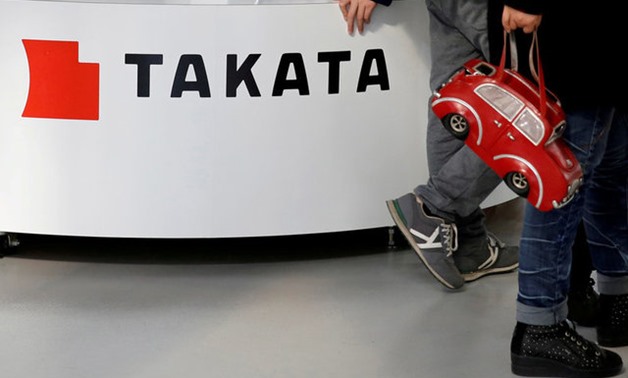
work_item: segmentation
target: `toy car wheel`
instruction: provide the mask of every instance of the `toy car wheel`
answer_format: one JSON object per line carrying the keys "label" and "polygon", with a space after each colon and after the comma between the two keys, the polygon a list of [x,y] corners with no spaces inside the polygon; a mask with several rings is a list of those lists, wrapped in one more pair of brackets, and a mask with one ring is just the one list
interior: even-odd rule
{"label": "toy car wheel", "polygon": [[527,179],[523,173],[517,172],[511,172],[505,176],[504,180],[507,186],[515,193],[519,196],[523,197],[527,197],[529,190],[529,184]]}
{"label": "toy car wheel", "polygon": [[466,139],[469,132],[469,125],[467,119],[463,116],[459,114],[455,113],[451,113],[442,118],[442,122],[445,128],[452,134],[457,138],[462,140]]}

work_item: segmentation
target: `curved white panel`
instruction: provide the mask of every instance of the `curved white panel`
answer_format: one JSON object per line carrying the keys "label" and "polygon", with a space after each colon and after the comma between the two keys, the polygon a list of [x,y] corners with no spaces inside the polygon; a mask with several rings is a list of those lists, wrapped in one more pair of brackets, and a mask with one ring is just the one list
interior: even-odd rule
{"label": "curved white panel", "polygon": [[[130,3],[27,1],[0,0],[0,217],[0,231],[72,235],[132,237],[220,237],[280,235],[364,229],[392,225],[384,201],[403,194],[427,178],[424,148],[424,127],[427,108],[429,55],[426,14],[422,0],[397,1],[390,7],[378,7],[366,34],[349,36],[336,3],[327,1],[138,1]],[[486,203],[493,204],[513,197],[503,189]]]}

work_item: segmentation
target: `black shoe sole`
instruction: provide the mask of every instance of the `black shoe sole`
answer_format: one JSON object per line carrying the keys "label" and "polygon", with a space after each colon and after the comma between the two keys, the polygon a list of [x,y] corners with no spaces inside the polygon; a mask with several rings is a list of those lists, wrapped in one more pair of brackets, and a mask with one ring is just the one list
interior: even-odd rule
{"label": "black shoe sole", "polygon": [[513,374],[521,376],[540,377],[567,377],[580,378],[603,377],[610,377],[618,375],[622,371],[623,366],[608,368],[604,370],[593,370],[575,369],[567,365],[548,359],[543,358],[527,357],[511,354],[511,369]]}
{"label": "black shoe sole", "polygon": [[598,333],[598,343],[600,346],[614,348],[619,347],[628,346],[628,336],[624,335],[620,336],[621,337],[615,336],[603,336]]}

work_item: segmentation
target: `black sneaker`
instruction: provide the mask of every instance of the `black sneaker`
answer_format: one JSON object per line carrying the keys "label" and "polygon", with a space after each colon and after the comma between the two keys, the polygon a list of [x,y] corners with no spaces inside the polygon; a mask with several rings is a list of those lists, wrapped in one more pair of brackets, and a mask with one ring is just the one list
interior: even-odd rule
{"label": "black sneaker", "polygon": [[622,358],[616,353],[602,348],[578,334],[567,320],[554,325],[546,326],[529,325],[518,322],[515,328],[511,344],[511,369],[514,374],[524,376],[582,377],[609,377],[617,375],[622,372],[623,366]]}
{"label": "black sneaker", "polygon": [[386,202],[390,213],[395,223],[428,270],[440,283],[451,289],[461,288],[465,282],[455,264],[452,254],[456,247],[456,224],[447,222],[442,218],[426,214],[422,200],[411,192],[399,198]]}
{"label": "black sneaker", "polygon": [[628,294],[624,295],[606,295],[602,294],[599,296],[600,306],[599,318],[597,328],[598,343],[603,346],[610,347],[618,347],[628,345]]}
{"label": "black sneaker", "polygon": [[591,278],[590,278],[587,285],[583,285],[582,287],[574,287],[569,291],[567,303],[568,305],[568,319],[576,323],[581,326],[588,327],[594,327],[597,323],[597,319],[599,311],[599,296],[594,287],[595,281]]}
{"label": "black sneaker", "polygon": [[[491,233],[487,232],[485,238],[476,246],[471,243],[466,243],[460,240],[458,249],[454,254],[454,259],[465,281],[469,283],[487,275],[512,272],[518,268],[519,248],[516,246],[508,246]],[[466,265],[463,261],[467,261]]]}

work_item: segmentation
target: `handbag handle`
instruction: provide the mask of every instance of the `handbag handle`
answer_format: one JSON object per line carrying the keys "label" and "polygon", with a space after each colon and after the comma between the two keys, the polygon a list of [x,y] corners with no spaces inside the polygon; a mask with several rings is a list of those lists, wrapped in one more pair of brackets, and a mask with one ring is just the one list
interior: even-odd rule
{"label": "handbag handle", "polygon": [[[547,109],[546,95],[546,90],[538,43],[538,38],[536,30],[533,33],[529,54],[529,63],[531,74],[534,79],[539,85],[539,89],[540,103],[539,110],[543,118],[545,117]],[[508,49],[510,52],[510,66],[512,71],[517,71],[518,67],[518,58],[515,37],[514,33],[510,33],[504,30],[504,38],[503,49],[497,74],[499,79],[501,79],[505,71],[505,64]],[[507,36],[509,40],[510,49],[507,48]],[[536,62],[534,60],[536,54]]]}

